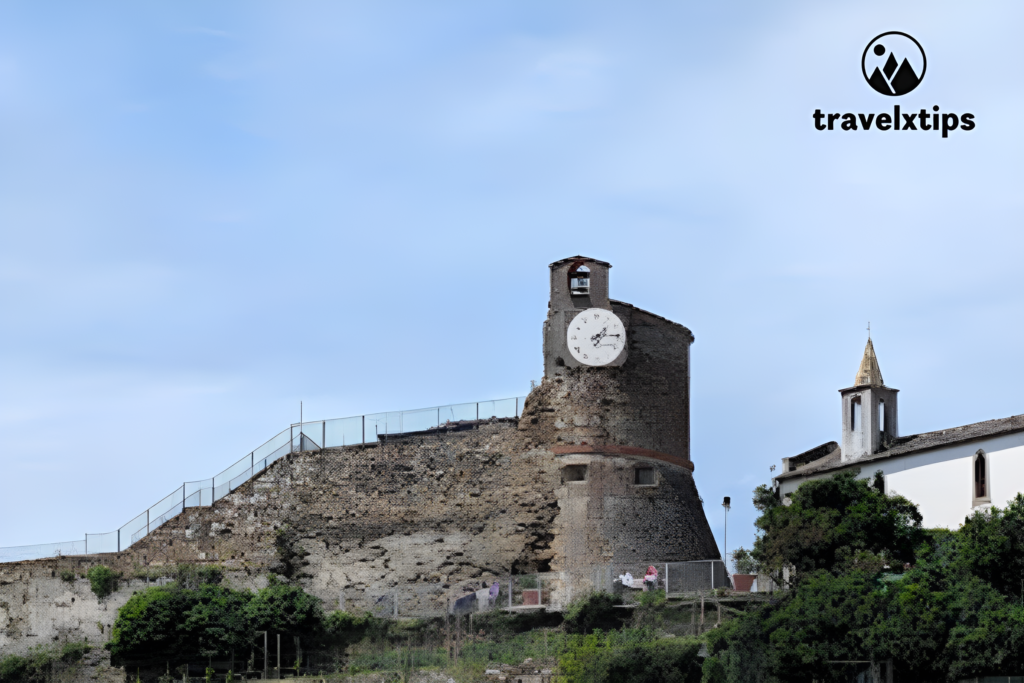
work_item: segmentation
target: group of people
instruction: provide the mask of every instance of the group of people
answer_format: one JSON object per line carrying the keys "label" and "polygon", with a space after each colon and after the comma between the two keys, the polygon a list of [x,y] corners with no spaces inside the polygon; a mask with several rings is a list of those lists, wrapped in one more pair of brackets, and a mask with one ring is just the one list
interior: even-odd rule
{"label": "group of people", "polygon": [[658,571],[653,565],[648,567],[647,571],[642,579],[635,579],[629,571],[624,574],[619,576],[618,579],[624,587],[635,588],[639,588],[645,591],[656,589],[658,582]]}

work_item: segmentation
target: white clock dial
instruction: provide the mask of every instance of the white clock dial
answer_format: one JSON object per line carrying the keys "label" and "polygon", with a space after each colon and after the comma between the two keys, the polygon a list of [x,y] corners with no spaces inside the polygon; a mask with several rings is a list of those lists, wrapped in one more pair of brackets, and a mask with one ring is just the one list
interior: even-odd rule
{"label": "white clock dial", "polygon": [[591,308],[577,314],[570,324],[567,333],[567,342],[571,355],[582,364],[593,366],[601,366],[609,364],[617,358],[625,347],[626,333],[624,325],[614,313],[603,309]]}

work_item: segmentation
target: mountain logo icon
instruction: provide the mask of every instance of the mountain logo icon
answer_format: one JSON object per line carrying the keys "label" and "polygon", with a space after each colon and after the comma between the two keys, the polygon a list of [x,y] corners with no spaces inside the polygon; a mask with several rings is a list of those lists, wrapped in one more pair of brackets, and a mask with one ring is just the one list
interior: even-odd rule
{"label": "mountain logo icon", "polygon": [[894,96],[901,96],[914,90],[924,78],[927,62],[923,48],[917,40],[904,32],[892,31],[881,34],[873,39],[865,48],[862,58],[862,72],[865,79],[872,88],[883,95]]}

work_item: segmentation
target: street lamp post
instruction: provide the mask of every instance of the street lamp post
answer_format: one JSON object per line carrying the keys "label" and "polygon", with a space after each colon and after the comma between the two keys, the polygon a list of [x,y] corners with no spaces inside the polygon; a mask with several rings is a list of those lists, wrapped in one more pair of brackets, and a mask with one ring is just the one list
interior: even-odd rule
{"label": "street lamp post", "polygon": [[725,522],[724,539],[723,543],[724,547],[723,559],[726,563],[726,572],[728,575],[728,564],[727,541],[727,516],[731,506],[731,499],[729,496],[725,496],[722,503],[725,515]]}

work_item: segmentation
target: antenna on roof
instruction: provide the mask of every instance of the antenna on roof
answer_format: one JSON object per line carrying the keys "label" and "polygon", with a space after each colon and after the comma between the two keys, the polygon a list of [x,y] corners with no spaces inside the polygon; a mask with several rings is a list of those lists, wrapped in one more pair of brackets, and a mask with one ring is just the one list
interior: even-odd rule
{"label": "antenna on roof", "polygon": [[868,325],[867,329],[868,333],[868,339],[870,340],[871,338],[870,321],[868,321]]}

